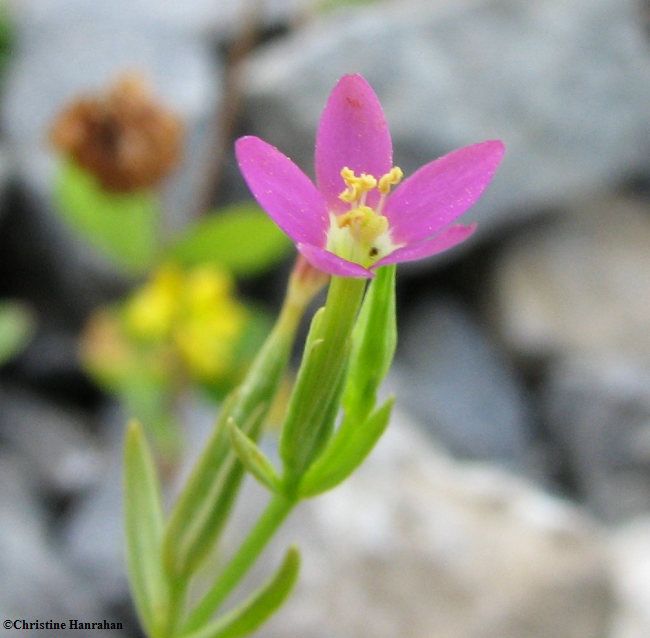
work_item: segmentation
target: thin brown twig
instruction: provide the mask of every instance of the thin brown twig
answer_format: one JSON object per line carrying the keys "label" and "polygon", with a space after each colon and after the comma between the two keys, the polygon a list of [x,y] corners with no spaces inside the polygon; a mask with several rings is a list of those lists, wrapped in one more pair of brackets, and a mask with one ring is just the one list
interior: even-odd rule
{"label": "thin brown twig", "polygon": [[214,194],[218,192],[223,176],[224,167],[240,114],[243,96],[242,81],[242,63],[256,46],[260,36],[264,4],[264,0],[252,0],[246,5],[240,28],[230,46],[226,57],[223,84],[223,100],[212,127],[211,155],[207,162],[204,180],[198,200],[198,215],[202,215],[210,209],[213,204]]}

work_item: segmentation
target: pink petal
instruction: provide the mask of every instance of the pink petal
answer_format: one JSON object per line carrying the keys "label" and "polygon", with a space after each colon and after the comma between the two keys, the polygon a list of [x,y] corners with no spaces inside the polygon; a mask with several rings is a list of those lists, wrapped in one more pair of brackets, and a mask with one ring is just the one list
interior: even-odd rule
{"label": "pink petal", "polygon": [[[378,178],[389,171],[392,166],[392,143],[387,123],[378,98],[366,80],[359,75],[346,75],[341,78],[330,95],[320,121],[316,141],[315,157],[316,183],[331,211],[344,211],[350,207],[337,197],[346,188],[339,171],[346,166],[358,173],[365,172]],[[368,194],[368,205],[374,206],[378,198],[377,190]]]}
{"label": "pink petal", "polygon": [[331,275],[346,277],[353,277],[374,278],[374,274],[360,265],[342,258],[322,248],[307,244],[298,244],[297,247],[301,254],[316,268]]}
{"label": "pink petal", "polygon": [[295,242],[303,242],[316,245],[324,245],[326,241],[326,232],[329,225],[329,216],[322,196],[308,177],[287,157],[275,148],[257,137],[247,136],[236,141],[235,149],[240,169],[251,191],[258,202],[285,233]]}
{"label": "pink petal", "polygon": [[374,267],[396,263],[412,261],[431,256],[444,251],[460,243],[469,237],[475,231],[476,223],[469,226],[454,225],[443,230],[432,238],[420,243],[408,245],[395,251],[379,261]]}
{"label": "pink petal", "polygon": [[505,146],[499,141],[488,141],[456,150],[422,167],[397,187],[387,200],[383,214],[389,219],[395,243],[411,243],[426,239],[455,220],[476,202],[491,180],[503,156]]}

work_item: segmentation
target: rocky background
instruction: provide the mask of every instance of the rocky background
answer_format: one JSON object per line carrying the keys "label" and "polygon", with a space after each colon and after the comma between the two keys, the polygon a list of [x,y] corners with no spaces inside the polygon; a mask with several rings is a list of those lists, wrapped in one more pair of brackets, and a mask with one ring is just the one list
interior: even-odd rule
{"label": "rocky background", "polygon": [[[646,0],[506,0],[345,2],[184,0],[13,0],[16,42],[0,97],[0,298],[22,298],[35,309],[39,329],[24,354],[0,370],[0,615],[4,618],[117,620],[126,623],[122,638],[138,636],[123,569],[120,512],[120,451],[124,414],[87,379],[77,361],[77,339],[87,313],[128,286],[104,261],[71,237],[54,214],[51,193],[54,160],[46,142],[47,127],[60,106],[77,93],[99,88],[124,68],[145,70],[162,99],[184,117],[190,135],[186,160],[165,193],[169,228],[179,228],[207,204],[239,200],[247,194],[229,152],[234,135],[258,134],[310,169],[315,126],[330,89],[344,72],[362,72],[381,98],[393,133],[396,161],[407,172],[455,147],[495,137],[505,141],[507,156],[488,193],[468,215],[480,225],[472,241],[438,259],[399,268],[400,347],[388,387],[398,393],[400,408],[385,439],[358,475],[333,493],[304,505],[281,533],[277,550],[293,539],[303,548],[304,566],[294,598],[258,636],[366,638],[643,638],[650,635],[650,48]],[[274,307],[287,267],[249,285],[248,293]],[[197,404],[187,410],[189,445],[204,436],[212,414]],[[252,485],[231,535],[233,543],[260,503],[260,492]],[[262,578],[278,555],[271,550],[256,575]]]}

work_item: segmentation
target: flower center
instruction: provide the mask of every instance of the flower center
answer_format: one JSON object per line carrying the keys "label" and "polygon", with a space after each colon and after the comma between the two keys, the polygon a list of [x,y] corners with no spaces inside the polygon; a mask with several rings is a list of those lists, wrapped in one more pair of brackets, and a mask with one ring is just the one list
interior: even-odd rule
{"label": "flower center", "polygon": [[[388,219],[381,214],[391,187],[399,183],[403,176],[402,170],[398,167],[394,167],[387,173],[378,179],[365,172],[357,176],[349,167],[344,167],[340,172],[347,188],[338,196],[341,200],[350,204],[350,210],[338,216],[332,214],[326,249],[344,258],[358,263],[367,268],[395,250],[398,246],[394,245],[391,239]],[[375,209],[366,204],[367,193],[376,188],[381,193]]]}

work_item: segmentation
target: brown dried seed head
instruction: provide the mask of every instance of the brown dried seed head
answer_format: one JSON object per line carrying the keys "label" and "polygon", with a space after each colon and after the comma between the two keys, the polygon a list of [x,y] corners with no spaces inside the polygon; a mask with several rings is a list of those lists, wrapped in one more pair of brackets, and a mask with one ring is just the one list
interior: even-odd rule
{"label": "brown dried seed head", "polygon": [[147,85],[138,75],[124,75],[105,94],[79,98],[68,105],[55,120],[51,133],[51,141],[57,149],[69,155],[79,164],[94,174],[106,190],[124,192],[151,187],[157,184],[178,162],[181,152],[183,132],[180,119],[154,101]]}

